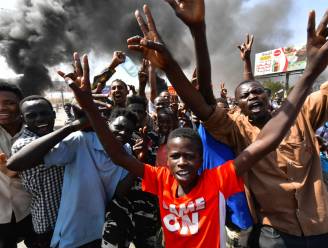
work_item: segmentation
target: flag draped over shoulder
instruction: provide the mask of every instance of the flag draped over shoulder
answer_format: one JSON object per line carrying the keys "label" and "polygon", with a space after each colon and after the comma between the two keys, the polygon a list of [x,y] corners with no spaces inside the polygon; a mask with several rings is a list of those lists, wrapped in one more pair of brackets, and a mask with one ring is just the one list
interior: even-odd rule
{"label": "flag draped over shoulder", "polygon": [[[205,170],[214,168],[223,164],[229,160],[234,160],[235,156],[232,150],[226,145],[217,141],[206,131],[204,127],[200,124],[198,132],[202,140],[203,146],[203,164],[199,171],[199,175]],[[233,195],[227,199],[227,215],[230,219],[232,223],[241,229],[246,229],[253,224],[251,215],[248,208],[246,197],[244,192],[240,192]]]}

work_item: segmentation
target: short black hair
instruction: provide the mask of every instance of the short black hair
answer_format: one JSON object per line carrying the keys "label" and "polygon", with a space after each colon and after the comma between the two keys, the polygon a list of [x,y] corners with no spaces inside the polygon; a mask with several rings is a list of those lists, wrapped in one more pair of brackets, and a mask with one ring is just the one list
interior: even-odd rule
{"label": "short black hair", "polygon": [[28,96],[21,100],[19,105],[21,110],[23,103],[27,102],[28,101],[38,100],[42,100],[46,102],[50,107],[52,110],[53,108],[52,103],[47,99],[44,97],[40,95],[32,95]]}
{"label": "short black hair", "polygon": [[168,137],[168,141],[175,138],[185,138],[189,139],[198,146],[197,147],[201,157],[203,154],[203,144],[201,138],[198,133],[198,132],[190,128],[177,128],[170,132],[169,136]]}
{"label": "short black hair", "polygon": [[131,104],[142,104],[145,110],[147,110],[147,99],[144,97],[136,95],[131,95],[133,96],[128,97],[126,102],[126,106],[127,106]]}
{"label": "short black hair", "polygon": [[165,114],[163,115],[169,115],[172,121],[178,121],[178,117],[177,114],[174,113],[170,108],[166,107],[164,108],[162,108],[158,110],[157,115],[157,116]]}
{"label": "short black hair", "polygon": [[122,84],[126,87],[127,90],[128,88],[127,84],[122,80],[120,79],[116,79],[112,81],[111,86],[114,82],[118,82]]}
{"label": "short black hair", "polygon": [[261,85],[262,85],[261,82],[258,81],[254,79],[250,79],[252,80],[245,80],[241,82],[236,86],[235,90],[235,98],[237,98],[237,94],[236,93],[237,93],[237,89],[243,85],[243,84],[252,83],[250,82],[255,82]]}
{"label": "short black hair", "polygon": [[0,91],[6,91],[14,93],[18,98],[20,100],[22,100],[24,97],[22,91],[17,85],[8,83],[3,81],[0,81]]}
{"label": "short black hair", "polygon": [[109,118],[109,122],[110,122],[114,121],[117,117],[121,116],[125,117],[133,123],[134,127],[135,130],[136,126],[136,125],[138,121],[138,117],[131,111],[128,110],[124,108],[120,108],[116,107],[118,108],[114,108]]}

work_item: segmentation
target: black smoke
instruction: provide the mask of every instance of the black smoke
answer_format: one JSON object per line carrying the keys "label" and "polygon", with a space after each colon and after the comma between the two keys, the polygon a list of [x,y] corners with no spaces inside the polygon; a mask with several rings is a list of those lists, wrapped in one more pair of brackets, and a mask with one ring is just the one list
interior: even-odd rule
{"label": "black smoke", "polygon": [[[133,35],[140,34],[134,15],[135,8],[141,9],[144,3],[149,4],[162,37],[183,68],[190,73],[195,65],[193,51],[193,44],[188,30],[174,14],[169,5],[162,0],[25,0],[20,0],[16,10],[11,12],[0,12],[0,52],[6,59],[9,66],[18,74],[24,75],[17,81],[26,93],[40,93],[51,86],[48,68],[63,62],[70,62],[73,51],[84,53],[92,51],[99,56],[111,54],[115,50],[122,50],[128,52],[126,46],[126,39]],[[280,37],[279,43],[288,40],[289,32],[283,24],[287,21],[288,13],[291,7],[291,0],[265,1],[250,8],[245,8],[246,0],[206,0],[207,32],[212,62],[213,81],[215,89],[218,81],[223,80],[233,86],[241,79],[241,64],[238,51],[236,47],[247,32],[254,33],[256,37],[254,52],[274,48],[277,41],[272,37]]]}

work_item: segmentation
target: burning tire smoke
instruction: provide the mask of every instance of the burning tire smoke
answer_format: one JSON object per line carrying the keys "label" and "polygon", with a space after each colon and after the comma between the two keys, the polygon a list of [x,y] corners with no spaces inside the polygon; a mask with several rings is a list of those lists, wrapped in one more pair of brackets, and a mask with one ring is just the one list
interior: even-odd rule
{"label": "burning tire smoke", "polygon": [[[110,54],[115,50],[121,50],[126,51],[126,39],[133,35],[140,34],[133,12],[137,8],[141,9],[144,3],[150,4],[160,34],[182,67],[191,72],[195,66],[193,55],[193,44],[189,32],[186,28],[174,14],[169,5],[163,0],[97,0],[93,1],[81,0],[20,0],[16,11],[0,11],[0,53],[5,57],[8,64],[17,74],[24,74],[17,82],[26,94],[32,94],[39,93],[52,86],[48,68],[71,60],[71,54],[75,51],[87,53],[92,50],[100,56],[104,54]],[[279,37],[280,44],[288,40],[289,32],[284,25],[291,7],[291,0],[266,1],[251,7],[245,7],[246,0],[206,0],[207,34],[212,63],[214,90],[218,89],[218,81],[224,80],[230,91],[241,80],[242,70],[242,65],[239,59],[239,53],[236,47],[243,39],[246,33],[253,33],[256,38],[253,53],[273,48],[278,42],[271,37]]]}

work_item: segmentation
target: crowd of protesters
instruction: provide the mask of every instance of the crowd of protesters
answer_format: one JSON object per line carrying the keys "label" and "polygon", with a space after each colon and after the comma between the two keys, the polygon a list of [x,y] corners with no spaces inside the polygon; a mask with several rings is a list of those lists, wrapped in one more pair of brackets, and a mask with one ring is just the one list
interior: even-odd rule
{"label": "crowd of protesters", "polygon": [[[328,11],[316,28],[314,10],[309,13],[307,32],[307,66],[288,96],[279,105],[271,104],[269,91],[253,78],[251,60],[251,51],[254,37],[249,35],[239,47],[243,71],[234,96],[229,98],[225,84],[221,83],[220,97],[215,98],[212,86],[210,56],[207,48],[204,0],[183,1],[167,0],[179,19],[188,27],[193,39],[196,57],[194,74],[188,79],[161,39],[148,5],[143,6],[143,14],[136,10],[135,15],[143,35],[127,39],[128,48],[142,54],[138,89],[121,80],[111,81],[109,94],[104,91],[106,83],[115,72],[115,68],[125,61],[125,53],[114,52],[111,64],[90,83],[88,56],[74,53],[72,72],[58,72],[75,94],[75,101],[64,106],[68,118],[64,126],[54,130],[56,114],[50,101],[39,95],[24,96],[16,85],[0,82],[0,248],[13,248],[22,240],[28,248],[73,248],[80,247],[125,248],[133,244],[136,248],[159,247],[264,247],[328,247],[328,83],[323,83],[318,91],[312,93],[312,85],[328,64]],[[175,90],[175,95],[161,89],[157,70],[163,71]],[[151,90],[148,96],[145,91],[147,84]]]}

